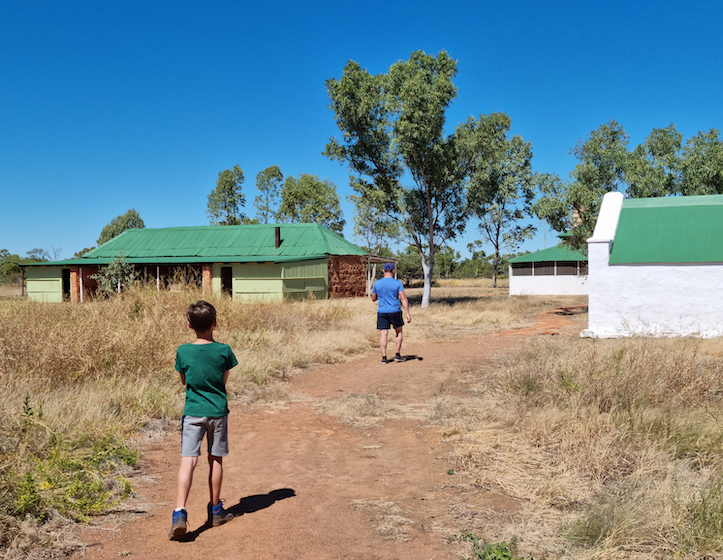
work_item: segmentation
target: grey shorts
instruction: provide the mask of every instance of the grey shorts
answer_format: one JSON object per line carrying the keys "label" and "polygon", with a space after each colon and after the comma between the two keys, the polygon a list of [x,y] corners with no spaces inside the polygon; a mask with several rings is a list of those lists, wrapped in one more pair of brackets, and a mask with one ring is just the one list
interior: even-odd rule
{"label": "grey shorts", "polygon": [[182,457],[199,457],[202,440],[206,435],[207,443],[208,453],[219,458],[229,454],[228,438],[227,415],[220,418],[215,418],[188,416],[184,415],[181,419],[182,429]]}

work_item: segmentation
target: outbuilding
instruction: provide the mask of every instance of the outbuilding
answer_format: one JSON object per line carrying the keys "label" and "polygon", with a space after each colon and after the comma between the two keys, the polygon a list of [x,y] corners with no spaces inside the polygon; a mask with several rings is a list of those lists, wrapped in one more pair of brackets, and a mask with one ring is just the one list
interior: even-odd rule
{"label": "outbuilding", "polygon": [[571,250],[561,245],[556,246],[516,257],[509,260],[509,295],[584,295],[588,294],[587,283],[587,256],[578,251]]}
{"label": "outbuilding", "polygon": [[620,192],[605,194],[593,236],[588,241],[589,285],[589,327],[581,336],[608,338],[638,335],[653,336],[673,336],[692,335],[704,337],[723,336],[723,300],[720,296],[723,285],[723,195],[686,196],[642,199],[625,199]]}
{"label": "outbuilding", "polygon": [[130,229],[77,259],[46,263],[33,263],[26,265],[28,299],[43,301],[82,301],[96,293],[97,283],[94,277],[100,268],[121,257],[127,262],[133,264],[140,279],[156,285],[157,289],[167,288],[182,280],[196,280],[205,291],[227,294],[240,301],[279,301],[286,299],[344,297],[364,296],[366,292],[366,272],[369,259],[366,252],[337,234],[317,224],[273,224],[265,225],[212,226]]}

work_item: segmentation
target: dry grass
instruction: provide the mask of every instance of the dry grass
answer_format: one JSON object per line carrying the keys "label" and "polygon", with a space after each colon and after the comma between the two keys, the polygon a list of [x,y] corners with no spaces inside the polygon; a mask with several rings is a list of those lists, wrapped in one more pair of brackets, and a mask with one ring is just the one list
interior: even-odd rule
{"label": "dry grass", "polygon": [[0,298],[21,297],[21,289],[19,285],[12,284],[0,284]]}
{"label": "dry grass", "polygon": [[476,488],[502,492],[526,504],[521,513],[499,530],[505,539],[520,538],[520,551],[537,557],[566,555],[575,558],[699,558],[723,552],[723,434],[720,429],[723,416],[723,365],[720,361],[721,342],[682,338],[673,340],[635,339],[620,341],[561,340],[549,339],[532,341],[523,353],[505,358],[497,367],[478,372],[478,399],[466,399],[466,415],[442,417],[446,437],[455,443],[456,469]]}
{"label": "dry grass", "polygon": [[416,288],[405,290],[411,306],[412,323],[405,328],[405,337],[407,332],[421,340],[436,340],[453,338],[473,334],[485,334],[532,325],[536,314],[542,311],[569,305],[580,305],[587,304],[587,298],[578,296],[509,296],[506,281],[502,287],[492,288],[490,279],[440,281],[440,287],[433,288],[429,307],[421,310],[422,288]]}
{"label": "dry grass", "polygon": [[[454,469],[468,487],[504,493],[524,505],[511,519],[495,519],[493,531],[490,516],[467,516],[470,530],[487,528],[502,539],[517,541],[520,554],[533,554],[535,558],[700,558],[723,553],[723,370],[723,341],[693,339],[596,341],[575,339],[536,338],[521,352],[463,373],[468,386],[463,394],[439,394],[424,407],[425,422],[438,424],[444,437],[455,446]],[[180,292],[135,291],[109,301],[78,304],[40,304],[12,298],[0,299],[0,410],[4,419],[0,438],[3,472],[20,467],[32,450],[59,434],[65,439],[102,438],[179,416],[184,396],[173,367],[175,347],[193,339],[183,320],[187,304],[202,297],[198,291],[183,288]],[[209,298],[219,311],[217,339],[230,344],[241,362],[230,379],[229,392],[247,402],[287,398],[278,382],[313,364],[338,362],[372,349],[378,344],[374,321],[376,305],[367,299],[241,305],[226,298]],[[420,310],[421,289],[409,289],[413,322],[404,329],[407,340],[418,341],[487,333],[531,325],[537,311],[585,302],[585,298],[508,297],[505,288],[492,289],[489,280],[459,284],[448,282],[433,290],[431,307]],[[413,414],[374,395],[351,395],[325,402],[325,411],[354,426]],[[357,506],[380,520],[379,533],[403,539],[394,529],[405,516],[391,504],[361,503]],[[11,484],[0,485],[3,504],[17,498]]]}

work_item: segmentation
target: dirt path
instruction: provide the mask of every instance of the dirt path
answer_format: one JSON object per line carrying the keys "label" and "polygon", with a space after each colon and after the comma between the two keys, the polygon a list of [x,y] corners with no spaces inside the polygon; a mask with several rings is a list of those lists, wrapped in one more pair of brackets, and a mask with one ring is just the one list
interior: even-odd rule
{"label": "dirt path", "polygon": [[[535,327],[495,335],[421,345],[405,344],[404,353],[418,358],[405,363],[381,364],[376,352],[352,361],[307,371],[293,378],[287,387],[288,400],[244,407],[231,403],[230,428],[230,455],[224,463],[225,475],[222,495],[237,518],[222,527],[205,529],[207,465],[199,463],[188,506],[190,531],[186,542],[170,542],[167,537],[175,495],[179,448],[178,435],[145,444],[133,484],[137,495],[124,506],[138,512],[121,523],[116,515],[101,518],[82,531],[81,539],[88,545],[83,557],[93,560],[108,560],[126,556],[145,559],[184,559],[219,558],[336,560],[341,559],[386,560],[459,559],[469,546],[447,538],[460,532],[458,510],[492,510],[499,515],[514,515],[517,503],[504,495],[478,491],[463,493],[448,473],[451,447],[443,441],[438,428],[426,424],[423,412],[442,387],[454,390],[460,372],[514,349],[526,337],[544,334],[577,334],[579,328],[565,315],[576,311],[571,309],[541,313]],[[396,417],[367,426],[346,424],[322,411],[322,406],[372,395],[404,412]]]}

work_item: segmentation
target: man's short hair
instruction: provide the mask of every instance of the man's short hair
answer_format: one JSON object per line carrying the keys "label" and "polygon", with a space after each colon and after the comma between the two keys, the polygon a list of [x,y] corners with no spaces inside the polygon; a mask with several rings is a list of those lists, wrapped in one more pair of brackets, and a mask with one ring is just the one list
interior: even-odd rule
{"label": "man's short hair", "polygon": [[392,263],[388,262],[384,264],[383,269],[386,272],[390,272],[394,270],[394,266]]}
{"label": "man's short hair", "polygon": [[216,321],[216,311],[212,304],[202,300],[200,300],[195,303],[190,305],[187,311],[187,316],[188,322],[192,329],[197,332],[206,332],[211,329]]}

